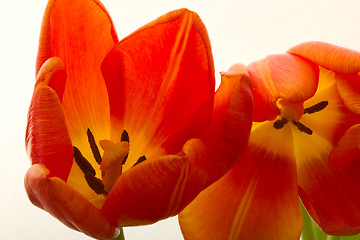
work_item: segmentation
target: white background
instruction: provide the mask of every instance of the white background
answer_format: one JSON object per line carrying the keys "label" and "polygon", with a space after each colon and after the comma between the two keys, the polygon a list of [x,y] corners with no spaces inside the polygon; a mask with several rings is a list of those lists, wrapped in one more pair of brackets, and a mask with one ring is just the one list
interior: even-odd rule
{"label": "white background", "polygon": [[[112,16],[120,39],[124,37],[142,25],[171,10],[185,7],[197,12],[207,27],[212,44],[216,71],[226,70],[235,62],[249,63],[270,54],[283,52],[297,43],[310,40],[322,40],[360,51],[360,0],[326,0],[322,1],[312,0],[293,1],[289,0],[262,1],[258,0],[205,0],[151,0],[104,0],[103,2]],[[26,195],[23,185],[23,177],[30,164],[25,153],[24,142],[27,109],[30,101],[34,84],[34,67],[42,15],[46,5],[46,0],[0,0],[0,82],[0,172],[0,239],[60,239],[89,239],[82,234],[69,229],[45,212],[31,205]],[[150,226],[126,228],[125,233],[128,240],[140,239],[153,240],[167,239],[174,240],[182,239],[176,217]]]}

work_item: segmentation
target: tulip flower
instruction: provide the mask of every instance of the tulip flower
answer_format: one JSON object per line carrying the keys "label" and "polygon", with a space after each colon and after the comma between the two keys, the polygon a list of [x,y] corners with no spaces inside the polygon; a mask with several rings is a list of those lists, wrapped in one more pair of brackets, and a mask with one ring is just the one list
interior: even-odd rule
{"label": "tulip flower", "polygon": [[252,123],[252,84],[248,75],[231,75],[221,91],[215,95],[214,90],[215,83],[213,61],[209,39],[205,27],[196,13],[183,9],[171,12],[146,25],[119,42],[111,18],[101,3],[96,0],[50,0],[43,18],[36,69],[36,82],[29,110],[26,134],[26,149],[32,164],[25,177],[25,188],[32,203],[48,212],[67,226],[98,239],[111,239],[119,234],[118,227],[149,224],[177,214],[205,188],[228,171],[236,162],[237,157],[246,147]]}
{"label": "tulip flower", "polygon": [[246,153],[236,166],[223,177],[201,193],[179,216],[182,231],[186,240],[214,239],[279,240],[299,240],[302,227],[302,217],[300,199],[316,224],[326,233],[332,235],[353,235],[360,232],[360,73],[360,53],[344,48],[321,42],[307,42],[291,48],[286,54],[271,55],[246,67],[254,83],[254,121]]}

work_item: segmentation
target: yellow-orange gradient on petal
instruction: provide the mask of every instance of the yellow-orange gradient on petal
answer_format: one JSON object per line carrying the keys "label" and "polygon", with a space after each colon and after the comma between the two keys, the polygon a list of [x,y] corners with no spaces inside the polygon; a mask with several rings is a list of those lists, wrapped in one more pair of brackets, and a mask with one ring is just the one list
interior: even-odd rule
{"label": "yellow-orange gradient on petal", "polygon": [[[119,42],[110,16],[99,0],[50,0],[45,12],[41,32],[36,70],[37,78],[29,110],[26,137],[26,149],[32,164],[25,177],[25,187],[30,200],[37,206],[48,212],[69,227],[98,239],[111,239],[119,234],[118,227],[136,225],[149,224],[177,214],[197,196],[203,189],[222,176],[235,164],[247,145],[252,121],[252,87],[249,76],[241,75],[236,78],[236,87],[229,92],[215,94],[214,68],[210,43],[206,29],[198,15],[186,9],[173,11],[144,26]],[[239,120],[244,124],[235,127],[236,136],[232,136],[234,119]]]}
{"label": "yellow-orange gradient on petal", "polygon": [[245,155],[229,173],[201,193],[180,215],[180,225],[186,239],[264,239],[296,240],[300,237],[302,220],[299,196],[313,219],[325,233],[333,235],[353,235],[360,232],[360,180],[357,175],[360,171],[360,138],[358,134],[360,119],[358,109],[360,96],[359,91],[360,53],[355,51],[320,42],[308,42],[294,47],[286,54],[272,55],[250,64],[247,68],[254,84],[254,121],[249,142]]}

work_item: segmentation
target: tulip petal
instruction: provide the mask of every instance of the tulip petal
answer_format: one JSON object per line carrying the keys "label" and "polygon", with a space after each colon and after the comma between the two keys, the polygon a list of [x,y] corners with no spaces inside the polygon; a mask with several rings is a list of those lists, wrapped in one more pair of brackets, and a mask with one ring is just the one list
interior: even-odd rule
{"label": "tulip petal", "polygon": [[263,121],[275,119],[279,112],[276,102],[279,98],[285,99],[291,102],[301,102],[306,100],[314,95],[317,88],[319,71],[317,66],[308,61],[296,56],[288,54],[281,54],[277,55],[271,55],[264,59],[250,64],[247,69],[253,81],[254,87],[254,121]]}
{"label": "tulip petal", "polygon": [[[118,179],[103,206],[102,212],[113,225],[124,226],[140,225],[153,223],[157,221],[177,214],[198,195],[201,190],[205,187],[205,183],[207,178],[205,172],[197,168],[189,163],[195,160],[192,158],[206,157],[203,145],[200,140],[193,139],[184,145],[184,152],[185,156],[167,155],[156,159],[148,159],[122,174]],[[193,146],[199,146],[195,150]]]}
{"label": "tulip petal", "polygon": [[201,138],[206,146],[207,152],[207,158],[197,158],[204,161],[194,163],[204,169],[209,175],[209,183],[224,175],[227,171],[237,163],[241,154],[243,154],[248,143],[252,122],[253,105],[252,90],[252,83],[244,65],[239,64],[235,64],[226,72],[222,72],[222,81],[220,86],[215,95],[215,101],[213,115],[208,129]]}
{"label": "tulip petal", "polygon": [[336,82],[337,88],[342,100],[343,100],[346,107],[353,112],[357,114],[360,114],[360,75],[358,74],[336,74]]}
{"label": "tulip petal", "polygon": [[358,116],[347,109],[339,94],[335,78],[335,73],[324,68],[320,67],[320,73],[318,89],[315,95],[311,98],[304,102],[304,108],[309,108],[323,101],[327,102],[327,106],[321,111],[310,114],[304,114],[299,121],[311,129],[318,135],[327,140],[333,147],[351,126],[360,121],[359,116]]}
{"label": "tulip petal", "polygon": [[34,90],[34,92],[29,109],[25,141],[27,152],[32,164],[43,163],[50,172],[48,176],[56,176],[66,181],[73,162],[73,153],[72,144],[69,137],[62,107],[58,96],[54,90],[47,86],[45,82],[39,80]]}
{"label": "tulip petal", "polygon": [[95,208],[88,200],[63,181],[56,177],[47,178],[48,171],[43,164],[34,164],[28,171],[25,177],[25,187],[30,200],[37,206],[45,210],[69,227],[82,232],[92,237],[99,239],[110,239],[119,233],[117,229],[109,224],[101,213],[99,209]]}
{"label": "tulip petal", "polygon": [[295,46],[288,50],[288,54],[289,53],[301,56],[308,59],[313,62],[323,67],[336,72],[343,73],[356,73],[360,72],[360,52],[323,42],[313,41],[305,42]]}
{"label": "tulip petal", "polygon": [[63,62],[60,58],[56,57],[52,57],[47,60],[42,66],[37,75],[36,80],[36,84],[43,82],[56,92],[61,103],[65,88],[66,78],[67,78],[66,73],[65,66]]}
{"label": "tulip petal", "polygon": [[310,161],[304,161],[303,164],[298,164],[299,175],[303,176],[299,180],[299,186],[301,187],[300,196],[307,210],[319,227],[326,233],[332,235],[352,235],[360,232],[360,181],[359,177],[360,167],[360,161],[357,159],[344,167],[340,168],[333,167],[329,162],[315,158]]}
{"label": "tulip petal", "polygon": [[344,135],[339,141],[337,145],[334,150],[330,153],[329,160],[329,161],[333,166],[338,167],[343,167],[349,164],[354,161],[358,161],[360,158],[360,124],[359,124],[352,126]]}
{"label": "tulip petal", "polygon": [[298,198],[296,176],[296,168],[295,161],[281,155],[272,153],[250,142],[248,150],[243,159],[231,170],[222,178],[199,194],[197,198],[179,214],[179,220],[182,232],[185,239],[199,240],[205,239],[220,240],[227,239],[236,240],[240,239],[253,240],[263,239],[270,240],[294,240],[299,239],[301,230],[302,221],[300,203]]}
{"label": "tulip petal", "polygon": [[60,57],[64,62],[68,76],[66,84],[62,103],[63,105],[70,136],[76,146],[79,146],[81,141],[85,140],[87,127],[102,136],[99,138],[104,138],[109,135],[109,112],[107,90],[100,69],[101,62],[105,55],[118,41],[112,21],[108,13],[100,2],[96,0],[50,0],[47,5],[42,24],[36,68],[36,73],[42,64],[49,58],[55,56]]}
{"label": "tulip petal", "polygon": [[[144,26],[120,42],[106,57],[102,65],[102,69],[109,94],[112,122],[112,137],[117,139],[125,128],[129,133],[132,149],[136,148],[144,154],[157,146],[147,146],[147,142],[155,143],[173,154],[179,151],[186,140],[200,135],[208,125],[213,105],[214,83],[214,71],[212,55],[208,36],[205,28],[197,14],[185,9],[181,9],[167,14]],[[126,168],[133,165],[136,159],[131,159],[130,153]]]}

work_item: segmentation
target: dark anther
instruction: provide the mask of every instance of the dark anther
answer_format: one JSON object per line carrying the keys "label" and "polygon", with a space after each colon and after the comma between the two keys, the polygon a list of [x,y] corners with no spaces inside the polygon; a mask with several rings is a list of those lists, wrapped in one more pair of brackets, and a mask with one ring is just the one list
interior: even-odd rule
{"label": "dark anther", "polygon": [[96,177],[90,173],[88,172],[85,173],[85,178],[90,188],[97,194],[107,194],[107,193],[104,188],[104,185],[101,180]]}
{"label": "dark anther", "polygon": [[280,129],[284,127],[284,126],[288,121],[287,119],[283,118],[281,118],[281,119],[274,122],[273,127],[276,129]]}
{"label": "dark anther", "polygon": [[98,164],[101,164],[102,159],[98,148],[95,141],[94,137],[91,131],[89,130],[91,129],[87,129],[88,142],[89,142],[91,150],[92,150],[93,155],[95,159]]}
{"label": "dark anther", "polygon": [[328,101],[324,101],[320,102],[310,107],[304,109],[304,114],[308,113],[309,114],[310,114],[321,111],[322,110],[326,107],[327,107],[328,103]]}
{"label": "dark anther", "polygon": [[93,175],[94,177],[95,175],[95,171],[91,164],[88,161],[81,153],[79,149],[74,146],[73,147],[74,151],[74,155],[75,161],[84,174],[88,173]]}
{"label": "dark anther", "polygon": [[121,137],[121,141],[125,141],[129,143],[129,136],[127,131],[125,130],[123,130]]}
{"label": "dark anther", "polygon": [[305,133],[309,135],[312,135],[313,131],[312,130],[301,123],[299,122],[294,121],[292,122],[296,127],[297,125],[297,127],[300,131]]}
{"label": "dark anther", "polygon": [[133,166],[134,166],[146,160],[146,158],[144,154],[143,156],[141,156]]}
{"label": "dark anther", "polygon": [[128,154],[127,153],[122,162],[122,164],[123,166],[126,162],[128,158]]}

